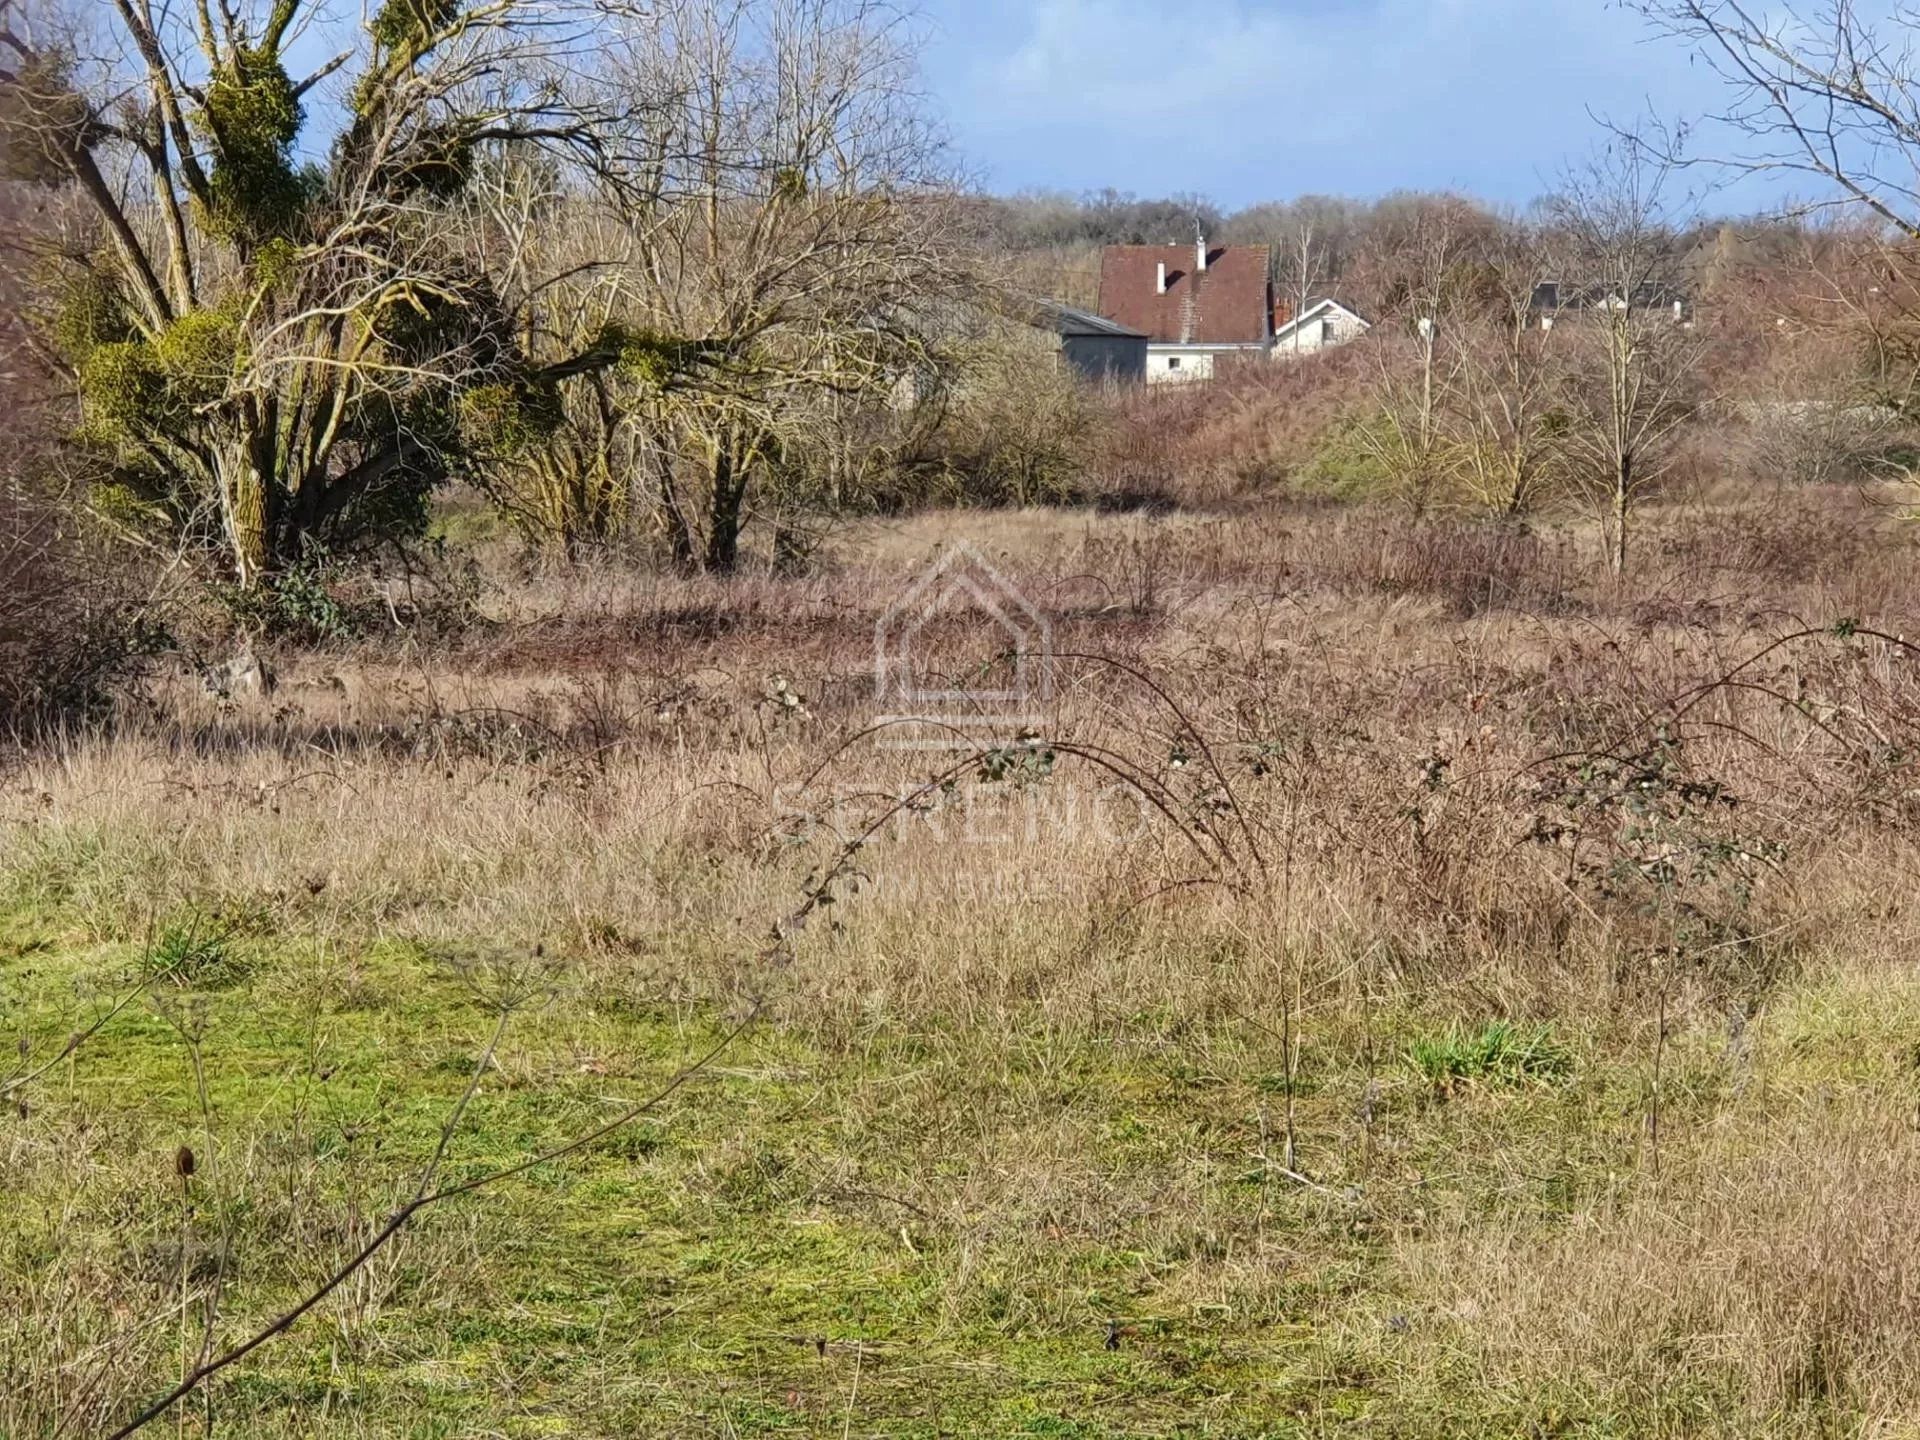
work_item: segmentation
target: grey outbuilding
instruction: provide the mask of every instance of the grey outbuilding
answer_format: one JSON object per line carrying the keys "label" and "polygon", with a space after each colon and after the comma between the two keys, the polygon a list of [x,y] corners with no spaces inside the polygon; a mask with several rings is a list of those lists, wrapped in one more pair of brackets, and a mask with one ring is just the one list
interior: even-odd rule
{"label": "grey outbuilding", "polygon": [[1056,305],[1048,307],[1061,342],[1062,360],[1081,376],[1096,383],[1139,384],[1146,380],[1149,337],[1144,333],[1091,313],[1068,306]]}

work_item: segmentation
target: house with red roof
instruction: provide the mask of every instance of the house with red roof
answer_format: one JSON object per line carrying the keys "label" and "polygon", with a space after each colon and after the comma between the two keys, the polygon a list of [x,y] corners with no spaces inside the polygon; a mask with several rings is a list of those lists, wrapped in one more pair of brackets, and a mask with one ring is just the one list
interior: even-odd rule
{"label": "house with red roof", "polygon": [[1104,318],[1147,336],[1147,382],[1162,383],[1212,378],[1219,363],[1237,357],[1265,358],[1273,344],[1274,298],[1270,278],[1270,254],[1268,246],[1212,246],[1201,236],[1191,245],[1111,245],[1103,251],[1098,308]]}

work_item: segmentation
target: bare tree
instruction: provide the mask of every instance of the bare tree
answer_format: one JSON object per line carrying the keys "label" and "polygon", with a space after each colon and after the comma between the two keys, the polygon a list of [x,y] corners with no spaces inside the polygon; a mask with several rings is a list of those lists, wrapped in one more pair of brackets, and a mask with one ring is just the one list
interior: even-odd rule
{"label": "bare tree", "polygon": [[647,34],[648,69],[635,77],[658,142],[662,173],[649,191],[663,199],[629,214],[637,261],[623,298],[626,366],[665,457],[652,501],[675,558],[722,573],[735,568],[743,532],[756,513],[788,510],[775,489],[835,484],[831,471],[854,418],[917,387],[941,364],[939,340],[951,311],[971,294],[969,251],[955,201],[956,177],[918,91],[917,50],[897,8],[883,0],[672,0],[657,10]]}
{"label": "bare tree", "polygon": [[1458,288],[1482,236],[1453,206],[1437,205],[1421,210],[1403,239],[1385,318],[1391,323],[1376,351],[1381,365],[1376,389],[1377,415],[1357,432],[1360,445],[1414,514],[1424,513],[1433,503],[1447,467],[1442,401],[1458,379],[1461,351],[1452,323],[1458,312]]}
{"label": "bare tree", "polygon": [[[1290,320],[1297,321],[1304,315],[1328,280],[1330,275],[1326,250],[1311,216],[1303,215],[1287,232],[1282,243],[1274,250],[1276,289],[1287,298]],[[1293,348],[1298,351],[1302,332],[1297,325],[1294,332]]]}
{"label": "bare tree", "polygon": [[1562,282],[1570,287],[1576,312],[1572,319],[1573,357],[1581,370],[1570,436],[1576,481],[1595,504],[1610,568],[1617,574],[1626,569],[1633,512],[1669,469],[1678,432],[1694,412],[1700,347],[1675,280],[1665,192],[1671,169],[1642,145],[1625,140],[1608,146],[1587,165],[1572,172],[1547,207],[1563,244]]}
{"label": "bare tree", "polygon": [[1571,395],[1564,350],[1571,342],[1564,332],[1556,333],[1560,293],[1547,237],[1536,228],[1515,223],[1494,244],[1471,294],[1456,297],[1449,322],[1458,339],[1458,362],[1452,371],[1444,406],[1451,472],[1465,499],[1477,508],[1511,520],[1531,513],[1559,486],[1566,468]]}
{"label": "bare tree", "polygon": [[[1804,328],[1805,349],[1824,344],[1838,356],[1856,347],[1864,356],[1865,407],[1886,406],[1911,422],[1920,390],[1920,280],[1912,242],[1920,236],[1920,58],[1912,39],[1920,14],[1908,3],[1863,6],[1852,0],[1788,0],[1761,9],[1744,0],[1632,0],[1656,31],[1689,46],[1724,81],[1729,103],[1699,133],[1725,140],[1725,150],[1697,158],[1733,171],[1819,182],[1819,190],[1803,208],[1841,206],[1872,222],[1856,237],[1865,263],[1846,264],[1844,278],[1816,269],[1829,314]],[[1887,420],[1873,409],[1842,402],[1854,379],[1845,366],[1819,379],[1836,394],[1775,412],[1772,429],[1791,438],[1786,461],[1803,462],[1822,454],[1845,458]]]}
{"label": "bare tree", "polygon": [[[463,402],[470,474],[532,544],[557,548],[571,558],[625,535],[648,509],[648,484],[656,469],[655,392],[677,381],[663,366],[670,348],[658,343],[648,355],[620,321],[630,310],[640,251],[625,207],[574,190],[542,158],[521,156],[487,168],[468,185],[469,223],[482,241],[501,302],[521,319],[520,340],[532,364],[544,365],[581,353],[605,353],[609,363],[582,367],[544,389],[540,410],[530,418],[520,390],[499,382],[470,389]],[[648,371],[648,358],[663,364]]]}
{"label": "bare tree", "polygon": [[[1716,119],[1739,138],[1732,153],[1700,158],[1746,171],[1815,178],[1832,184],[1846,200],[1860,203],[1910,237],[1920,237],[1920,60],[1910,38],[1918,17],[1910,5],[1897,4],[1866,13],[1852,0],[1771,4],[1762,9],[1739,0],[1631,0],[1658,31],[1688,43],[1727,84],[1731,103]],[[1674,158],[1664,136],[1655,136],[1668,159]]]}

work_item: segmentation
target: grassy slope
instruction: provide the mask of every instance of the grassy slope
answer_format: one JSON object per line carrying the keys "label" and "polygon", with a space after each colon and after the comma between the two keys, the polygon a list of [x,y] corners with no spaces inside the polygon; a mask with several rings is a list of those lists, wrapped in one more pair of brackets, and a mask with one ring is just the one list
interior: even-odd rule
{"label": "grassy slope", "polygon": [[[1387,1154],[1367,1164],[1351,1112],[1370,1080],[1329,1034],[1300,1078],[1300,1160],[1324,1191],[1284,1177],[1273,1130],[1283,1079],[1270,1037],[1231,1023],[1164,1049],[1158,1016],[1118,1023],[1109,1041],[1062,1048],[1037,1017],[994,1055],[938,1036],[873,1037],[854,1054],[826,1054],[762,1029],[684,1096],[594,1152],[429,1216],[339,1301],[214,1391],[226,1434],[306,1433],[323,1413],[328,1434],[690,1434],[1281,1435],[1320,1433],[1356,1417],[1383,1434],[1637,1433],[1654,1422],[1709,1426],[1729,1379],[1700,1369],[1697,1389],[1617,1417],[1603,1376],[1569,1373],[1550,1389],[1492,1388],[1447,1338],[1460,1301],[1397,1261],[1402,1245],[1457,1227],[1507,1236],[1516,1253],[1635,1193],[1650,1061],[1574,1034],[1571,1072],[1552,1081],[1459,1080],[1444,1098],[1400,1053],[1441,1031],[1409,1014],[1379,1018],[1374,1140]],[[177,1021],[204,1028],[205,1117],[181,1030],[151,1011],[131,1010],[35,1090],[30,1121],[14,1123],[0,1257],[16,1276],[80,1233],[114,1281],[120,1315],[161,1314],[182,1265],[203,1273],[228,1226],[238,1255],[224,1305],[226,1334],[239,1334],[327,1265],[402,1186],[468,1079],[494,1013],[450,968],[401,946],[344,959],[266,940],[245,944],[246,977],[213,993],[160,992]],[[1670,1174],[1728,1130],[1765,1153],[1772,1126],[1815,1119],[1838,1083],[1912,1105],[1920,989],[1815,985],[1782,1002],[1739,1096],[1712,1036],[1685,1037],[1666,1058]],[[712,1022],[598,1005],[563,988],[517,1017],[450,1156],[449,1179],[511,1161],[588,1127],[711,1042]],[[126,983],[130,951],[60,942],[57,915],[26,913],[10,926],[10,987],[44,995]],[[1052,1193],[999,1196],[1010,1217],[940,1204],[945,1187],[968,1184],[968,1146],[942,1165],[940,1126],[995,1125],[994,1151]],[[181,1142],[219,1158],[194,1176],[185,1223],[172,1155]],[[1091,1227],[1074,1214],[1078,1186],[1132,1197]],[[58,1042],[63,1011],[41,1006],[36,1051]]]}
{"label": "grassy slope", "polygon": [[[10,792],[0,942],[0,1015],[36,1061],[159,960],[179,968],[28,1089],[0,1133],[0,1432],[86,1434],[163,1385],[198,1339],[197,1305],[216,1284],[228,1344],[329,1270],[408,1192],[508,998],[516,1010],[447,1157],[449,1180],[515,1161],[592,1126],[710,1045],[745,991],[772,978],[774,1013],[654,1114],[600,1147],[431,1212],[311,1318],[213,1386],[216,1428],[227,1435],[935,1435],[1170,1436],[1902,1433],[1920,1396],[1910,1360],[1920,1279],[1904,1248],[1920,1200],[1920,988],[1905,967],[1905,906],[1858,875],[1863,854],[1902,874],[1908,859],[1890,833],[1866,851],[1809,840],[1804,887],[1767,902],[1795,928],[1790,962],[1748,986],[1670,985],[1664,1042],[1655,987],[1627,979],[1609,927],[1549,967],[1531,939],[1495,942],[1516,853],[1461,839],[1483,897],[1435,922],[1347,860],[1274,969],[1275,912],[1241,900],[1199,902],[1111,929],[1113,894],[1064,887],[1046,914],[925,902],[928,887],[1017,864],[1083,877],[1120,864],[1100,847],[1034,857],[904,842],[871,865],[915,876],[921,897],[851,896],[776,978],[738,973],[781,898],[798,894],[818,850],[768,855],[691,819],[622,827],[663,784],[649,766],[599,778],[613,809],[576,805],[550,767],[336,757],[320,782],[310,756],[230,761],[82,748]],[[538,958],[503,916],[526,913],[554,948]],[[1329,817],[1373,803],[1341,776]]]}

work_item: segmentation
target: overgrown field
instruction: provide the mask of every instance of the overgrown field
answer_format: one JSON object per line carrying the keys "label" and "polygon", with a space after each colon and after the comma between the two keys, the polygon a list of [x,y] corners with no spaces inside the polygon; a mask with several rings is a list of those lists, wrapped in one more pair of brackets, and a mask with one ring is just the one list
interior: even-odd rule
{"label": "overgrown field", "polygon": [[[112,726],[17,754],[0,774],[0,1025],[19,1042],[0,1089],[0,1435],[104,1435],[344,1272],[317,1305],[155,1422],[177,1434],[245,1436],[1197,1436],[1904,1435],[1920,1421],[1920,985],[1916,972],[1920,578],[1909,522],[1852,492],[1809,490],[1651,515],[1629,580],[1604,579],[1591,535],[1498,530],[1274,503],[1218,515],[950,514],[849,533],[814,577],[700,582],[590,572],[495,587],[489,624],[434,646],[392,643],[283,656],[277,694],[224,705],[165,675]],[[872,676],[875,623],[952,538],[968,540],[1052,622],[1059,681],[1036,735],[977,753],[887,748]],[[1001,663],[991,628],[956,618],[929,638],[956,687]],[[357,1268],[350,1263],[409,1200],[438,1195]]]}

